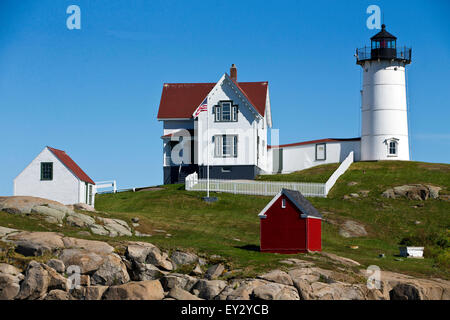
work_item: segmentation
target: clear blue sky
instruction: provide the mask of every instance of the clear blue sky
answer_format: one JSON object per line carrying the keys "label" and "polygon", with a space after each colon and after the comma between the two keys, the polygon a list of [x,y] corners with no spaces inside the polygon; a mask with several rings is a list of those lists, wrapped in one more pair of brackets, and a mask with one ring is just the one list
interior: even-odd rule
{"label": "clear blue sky", "polygon": [[[34,1],[0,0],[0,195],[11,195],[13,178],[47,145],[65,150],[94,180],[117,179],[120,187],[156,185],[162,183],[162,124],[156,120],[163,82],[215,82],[235,62],[240,81],[269,81],[274,127],[280,129],[281,144],[328,137],[360,137],[360,67],[355,64],[354,49],[368,43],[375,31],[366,28],[366,8],[371,4],[380,5],[388,30],[398,37],[398,43],[413,46],[413,61],[409,68],[410,133],[413,160],[450,163],[450,81],[450,44],[449,1],[231,1],[46,0]],[[81,7],[81,30],[68,30],[66,26],[66,9],[71,3]]]}

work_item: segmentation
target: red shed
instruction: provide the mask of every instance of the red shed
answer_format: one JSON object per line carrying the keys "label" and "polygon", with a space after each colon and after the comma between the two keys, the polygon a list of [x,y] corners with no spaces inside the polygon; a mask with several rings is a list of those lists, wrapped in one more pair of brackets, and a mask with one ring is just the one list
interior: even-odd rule
{"label": "red shed", "polygon": [[287,189],[282,189],[259,214],[260,220],[260,250],[263,252],[288,253],[294,253],[312,251],[321,251],[321,224],[322,216],[304,196],[300,192]]}

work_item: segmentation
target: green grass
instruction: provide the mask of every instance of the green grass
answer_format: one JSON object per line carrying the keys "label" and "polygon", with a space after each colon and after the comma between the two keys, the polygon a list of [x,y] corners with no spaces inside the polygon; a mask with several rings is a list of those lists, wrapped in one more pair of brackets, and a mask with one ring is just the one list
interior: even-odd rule
{"label": "green grass", "polygon": [[[392,270],[449,278],[448,251],[450,220],[450,203],[442,200],[429,199],[425,201],[415,201],[404,199],[388,199],[381,197],[381,193],[390,187],[407,184],[429,184],[442,187],[441,194],[448,194],[450,190],[450,164],[435,164],[416,162],[362,162],[354,163],[345,174],[341,176],[339,180],[326,199],[315,198],[310,199],[312,203],[323,211],[331,213],[326,215],[329,219],[340,220],[348,218],[359,221],[366,225],[370,236],[351,240],[340,238],[336,233],[327,231],[331,226],[325,224],[324,233],[324,247],[331,251],[357,260],[365,264],[373,263],[377,265],[377,260],[371,257],[378,253],[385,253],[387,257],[380,266]],[[404,237],[412,237],[418,239],[426,247],[425,252],[426,258],[422,260],[408,259],[401,262],[394,260],[394,254],[398,254],[398,244]],[[370,190],[368,196],[349,200],[342,200],[343,196],[350,193],[357,193],[364,190]],[[346,247],[352,244],[359,245],[360,250],[353,250]],[[437,246],[437,240],[446,241],[447,245]],[[357,182],[357,184],[349,186],[349,182]],[[421,207],[413,208],[417,205],[424,205]]]}
{"label": "green grass", "polygon": [[[444,201],[431,199],[423,202],[424,207],[412,208],[421,201],[382,198],[381,193],[389,187],[411,183],[426,183],[441,186],[443,195],[450,190],[450,165],[413,162],[361,162],[353,164],[339,180],[327,198],[310,198],[311,202],[322,212],[327,220],[337,223],[350,219],[363,223],[369,233],[368,237],[350,238],[341,237],[335,224],[323,222],[323,250],[353,259],[365,266],[376,264],[383,270],[391,270],[421,276],[449,278],[448,259],[448,249],[438,247],[435,242],[426,243],[426,259],[405,259],[397,262],[398,244],[402,238],[413,235],[421,237],[424,241],[435,236],[448,239],[450,204]],[[139,216],[148,229],[163,229],[172,234],[172,237],[154,236],[149,240],[168,249],[182,248],[206,254],[218,254],[224,257],[232,268],[240,268],[250,274],[277,267],[278,261],[287,257],[283,255],[262,253],[251,250],[259,246],[259,221],[257,214],[269,201],[270,197],[235,195],[223,193],[217,194],[219,202],[211,204],[201,202],[204,192],[186,192],[182,185],[170,185],[164,190],[147,192],[111,194],[99,196],[96,201],[97,209],[114,213],[121,217]],[[338,164],[322,166],[287,175],[261,176],[260,179],[274,180],[288,177],[294,181],[308,181],[321,182],[326,181]],[[356,193],[363,190],[370,190],[367,196],[343,201],[343,196],[350,193]],[[350,245],[359,245],[358,250],[351,249]],[[379,253],[384,253],[386,258],[378,258]],[[312,255],[295,255],[308,258]],[[349,186],[350,181],[358,184]],[[416,226],[415,221],[422,222]]]}
{"label": "green grass", "polygon": [[272,181],[295,182],[310,182],[325,183],[333,173],[339,166],[339,163],[332,163],[318,166],[300,171],[295,172],[287,174],[261,175],[256,178],[257,180],[266,181]]}
{"label": "green grass", "polygon": [[[267,268],[268,264],[275,266],[278,259],[274,259],[274,254],[261,254],[257,251],[249,250],[259,245],[259,222],[256,214],[267,204],[268,198],[264,197],[226,194],[226,193],[217,194],[220,200],[213,204],[204,203],[201,199],[206,194],[202,192],[186,192],[183,185],[168,185],[165,190],[133,193],[129,192],[114,194],[102,195],[96,198],[96,208],[103,211],[113,213],[122,218],[126,217],[130,219],[136,216],[140,218],[140,223],[143,228],[142,232],[150,232],[155,235],[148,240],[166,249],[173,250],[179,248],[190,250],[208,256],[215,254],[223,257],[228,267],[233,269],[244,268],[246,273],[258,272]],[[154,229],[167,231],[165,233],[157,233]],[[171,233],[172,237],[165,237],[166,233]]]}
{"label": "green grass", "polygon": [[[353,164],[345,174],[341,176],[327,198],[308,198],[324,214],[323,233],[323,250],[356,260],[364,267],[377,264],[381,269],[399,272],[421,277],[433,277],[450,278],[448,242],[442,246],[442,241],[449,239],[450,216],[450,203],[442,200],[413,201],[404,199],[387,199],[380,196],[383,191],[394,186],[412,183],[434,184],[443,188],[440,194],[450,194],[450,165],[413,162],[359,162]],[[168,185],[162,190],[96,195],[96,210],[107,212],[108,216],[123,219],[130,223],[133,217],[140,217],[139,231],[153,234],[151,238],[126,237],[113,239],[118,246],[122,240],[148,241],[168,250],[183,249],[205,256],[216,254],[222,256],[217,260],[224,262],[227,269],[242,269],[236,276],[252,276],[261,272],[280,267],[279,261],[291,257],[313,260],[321,267],[330,268],[336,267],[316,254],[306,254],[288,255],[261,253],[256,250],[259,245],[259,222],[258,213],[270,201],[269,197],[217,193],[218,202],[210,204],[202,201],[205,192],[185,191],[183,185]],[[405,259],[397,262],[398,244],[404,237],[412,237],[424,242],[426,249],[426,259]],[[344,238],[339,235],[337,224],[347,219],[356,220],[365,225],[369,236],[356,238]],[[286,176],[297,177],[298,181],[324,182],[332,172],[333,165],[313,168]],[[36,221],[0,212],[0,225],[24,229],[36,230]],[[40,223],[39,230],[59,231],[74,236],[79,229],[63,229]],[[343,195],[369,190],[368,196],[343,200]],[[88,238],[112,241],[111,238],[93,237]],[[356,250],[349,248],[352,244],[360,247]],[[379,253],[384,253],[386,258],[378,258]],[[424,207],[412,208],[420,202]]]}

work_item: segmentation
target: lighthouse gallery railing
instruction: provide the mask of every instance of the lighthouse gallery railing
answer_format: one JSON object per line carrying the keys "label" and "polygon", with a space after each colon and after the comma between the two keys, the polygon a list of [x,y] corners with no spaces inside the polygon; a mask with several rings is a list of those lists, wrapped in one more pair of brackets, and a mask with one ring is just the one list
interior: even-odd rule
{"label": "lighthouse gallery railing", "polygon": [[378,50],[376,56],[372,56],[372,50],[374,50],[370,47],[366,46],[366,47],[356,49],[356,57],[358,62],[360,61],[371,60],[372,58],[376,59],[379,58],[383,59],[384,58],[391,58],[399,60],[404,60],[410,62],[411,60],[412,53],[412,49],[405,46],[403,47],[396,47],[394,57],[390,56],[392,55],[392,51],[389,51],[389,56],[384,57],[380,54],[380,50]]}

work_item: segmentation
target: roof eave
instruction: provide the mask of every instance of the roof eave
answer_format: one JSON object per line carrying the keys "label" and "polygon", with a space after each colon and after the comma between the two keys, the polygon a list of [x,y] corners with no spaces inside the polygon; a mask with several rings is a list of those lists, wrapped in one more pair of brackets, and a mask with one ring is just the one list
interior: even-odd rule
{"label": "roof eave", "polygon": [[225,78],[224,79],[228,80],[242,95],[242,97],[245,101],[251,108],[250,108],[259,118],[263,118],[264,116],[260,114],[256,107],[255,106],[245,92],[239,85],[237,82],[232,79],[231,78],[226,72],[224,75]]}
{"label": "roof eave", "polygon": [[157,118],[158,121],[162,121],[175,120],[195,120],[192,117],[188,118],[179,118],[173,117],[175,118],[167,117],[163,117],[161,118]]}

